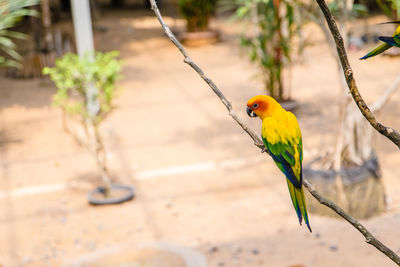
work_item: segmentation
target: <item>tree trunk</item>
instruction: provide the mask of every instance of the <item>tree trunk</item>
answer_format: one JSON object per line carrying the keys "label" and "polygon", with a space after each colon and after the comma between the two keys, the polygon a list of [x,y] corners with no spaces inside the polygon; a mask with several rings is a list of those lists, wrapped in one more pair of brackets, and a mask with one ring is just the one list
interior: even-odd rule
{"label": "tree trunk", "polygon": [[96,160],[97,165],[100,172],[101,177],[103,181],[105,190],[105,195],[106,197],[109,193],[111,189],[111,182],[106,162],[106,152],[104,146],[103,140],[99,132],[98,125],[94,123],[92,125],[94,133],[95,145],[95,149],[94,147],[95,152]]}
{"label": "tree trunk", "polygon": [[[35,16],[30,16],[30,22],[32,35],[34,42],[35,46],[35,50],[36,52],[40,52],[42,49],[41,39],[42,27],[40,18]],[[40,8],[39,4],[35,6],[29,8],[33,10],[39,12]]]}
{"label": "tree trunk", "polygon": [[44,49],[47,52],[51,52],[54,50],[54,46],[53,37],[51,30],[51,14],[50,9],[49,0],[41,0],[42,21],[43,25],[44,33],[45,40]]}

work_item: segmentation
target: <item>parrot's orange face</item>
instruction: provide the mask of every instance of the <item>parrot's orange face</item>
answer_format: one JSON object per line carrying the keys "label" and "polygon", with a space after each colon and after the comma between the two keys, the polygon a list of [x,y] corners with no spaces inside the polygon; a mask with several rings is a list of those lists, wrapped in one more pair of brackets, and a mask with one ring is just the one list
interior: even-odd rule
{"label": "parrot's orange face", "polygon": [[277,104],[278,105],[279,105],[272,97],[264,95],[259,95],[254,97],[253,97],[247,102],[247,106],[246,110],[247,114],[251,117],[259,117],[262,119],[271,115]]}

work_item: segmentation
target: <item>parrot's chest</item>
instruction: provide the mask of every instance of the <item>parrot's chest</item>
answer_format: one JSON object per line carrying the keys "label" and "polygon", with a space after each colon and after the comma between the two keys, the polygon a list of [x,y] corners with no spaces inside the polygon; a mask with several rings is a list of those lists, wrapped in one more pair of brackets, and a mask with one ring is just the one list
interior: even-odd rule
{"label": "parrot's chest", "polygon": [[284,141],[284,133],[286,132],[282,123],[277,120],[268,119],[264,119],[262,125],[262,137],[266,139],[269,143],[273,144]]}

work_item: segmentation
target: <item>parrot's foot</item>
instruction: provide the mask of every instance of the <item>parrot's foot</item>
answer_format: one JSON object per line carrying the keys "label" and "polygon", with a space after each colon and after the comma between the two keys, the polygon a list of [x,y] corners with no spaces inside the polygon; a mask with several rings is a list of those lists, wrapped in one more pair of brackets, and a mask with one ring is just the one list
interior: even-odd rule
{"label": "parrot's foot", "polygon": [[266,153],[267,151],[268,150],[264,147],[261,151],[261,153]]}

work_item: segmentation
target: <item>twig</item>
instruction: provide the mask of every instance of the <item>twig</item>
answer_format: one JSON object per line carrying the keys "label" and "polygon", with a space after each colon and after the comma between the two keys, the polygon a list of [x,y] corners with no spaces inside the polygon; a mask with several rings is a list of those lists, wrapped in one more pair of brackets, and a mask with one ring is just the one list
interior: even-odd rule
{"label": "twig", "polygon": [[184,57],[184,62],[192,67],[200,76],[210,87],[216,95],[217,95],[228,111],[230,116],[242,127],[242,129],[248,133],[254,141],[255,145],[262,149],[265,147],[262,141],[251,129],[247,127],[242,120],[238,117],[233,109],[231,104],[217,87],[211,79],[207,77],[201,69],[190,57],[181,44],[176,38],[170,29],[166,24],[163,19],[161,14],[154,0],[150,0],[151,6],[157,17],[165,33],[168,37],[179,50]]}
{"label": "twig", "polygon": [[[229,111],[229,115],[234,119],[253,140],[255,145],[264,150],[266,149],[258,136],[238,118],[230,103],[216,86],[193,61],[180,43],[176,38],[164,21],[155,1],[156,0],[150,0],[151,6],[165,33],[184,56],[184,62],[190,65],[212,89]],[[374,246],[400,266],[400,258],[391,250],[384,245],[377,239],[360,223],[355,219],[349,215],[342,209],[333,202],[321,196],[311,185],[306,179],[303,179],[303,183],[313,196],[322,204],[330,208],[350,223],[360,232],[365,236],[366,242]]]}
{"label": "twig", "polygon": [[330,208],[356,228],[366,239],[367,243],[372,245],[382,252],[384,254],[394,261],[396,264],[400,266],[400,259],[398,255],[388,248],[377,239],[360,223],[354,218],[348,214],[342,209],[333,202],[332,201],[321,196],[319,192],[313,188],[313,186],[306,180],[304,180],[303,183],[310,193],[322,204]]}
{"label": "twig", "polygon": [[400,134],[392,128],[382,125],[375,117],[371,111],[366,104],[359,92],[355,81],[353,76],[353,72],[350,65],[348,61],[347,54],[343,43],[343,39],[338,29],[335,21],[327,5],[324,0],[316,0],[322,11],[324,15],[330,30],[335,41],[337,50],[347,84],[354,100],[364,117],[368,120],[372,127],[376,129],[380,133],[385,136],[400,148]]}

